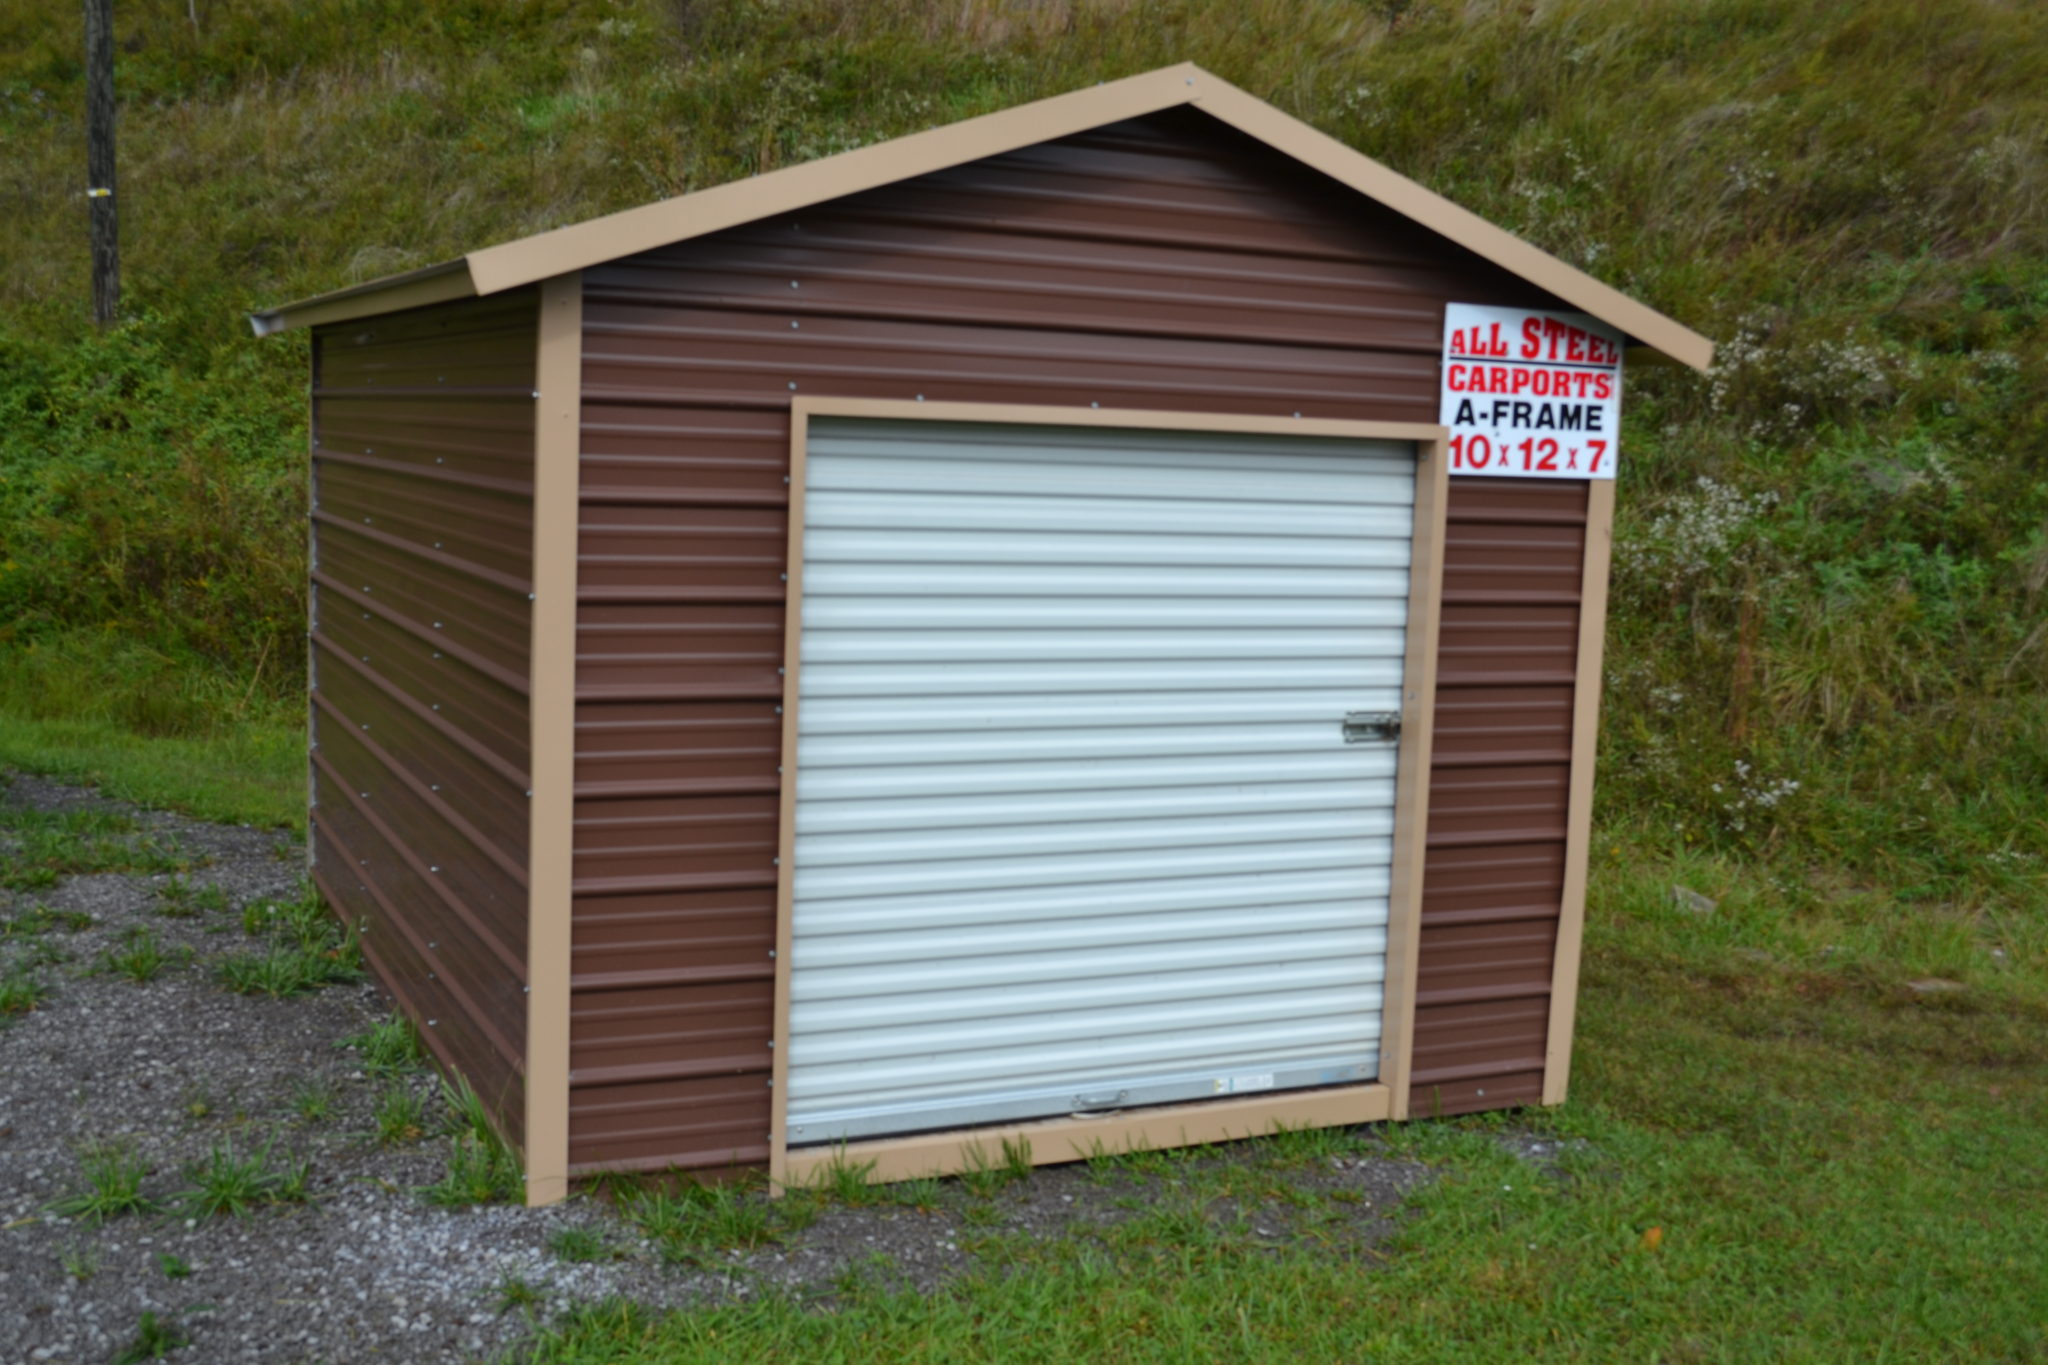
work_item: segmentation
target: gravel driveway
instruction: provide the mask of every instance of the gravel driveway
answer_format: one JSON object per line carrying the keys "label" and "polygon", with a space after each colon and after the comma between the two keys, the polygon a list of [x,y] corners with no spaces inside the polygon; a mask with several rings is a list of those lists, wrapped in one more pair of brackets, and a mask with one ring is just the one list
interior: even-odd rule
{"label": "gravel driveway", "polygon": [[[362,1053],[344,1043],[389,1014],[374,986],[348,983],[281,1000],[232,994],[215,979],[218,960],[251,951],[242,909],[301,895],[302,845],[274,831],[208,824],[105,800],[88,790],[14,774],[0,791],[0,880],[30,882],[23,821],[101,821],[124,828],[99,844],[139,850],[130,869],[63,876],[46,885],[0,891],[0,979],[40,980],[48,994],[0,1024],[0,1361],[107,1361],[135,1341],[145,1312],[190,1343],[169,1358],[198,1361],[471,1361],[515,1355],[536,1314],[614,1295],[654,1306],[688,1306],[779,1289],[826,1295],[846,1275],[884,1262],[902,1282],[928,1290],[972,1264],[975,1236],[1112,1222],[1159,1191],[1128,1184],[1110,1190],[1081,1168],[1043,1169],[976,1207],[954,1181],[927,1193],[922,1206],[826,1204],[811,1223],[761,1247],[677,1261],[608,1203],[582,1196],[545,1211],[500,1205],[436,1208],[419,1191],[443,1175],[451,1144],[438,1130],[438,1082],[423,1071],[382,1078],[367,1074]],[[193,1165],[224,1145],[307,1161],[307,1199],[234,1216],[191,1217],[176,1204]],[[1388,1215],[1425,1172],[1409,1162],[1352,1157],[1320,1164],[1303,1183],[1343,1186],[1360,1245],[1382,1236]],[[83,1183],[86,1154],[113,1145],[131,1149],[146,1170],[141,1193],[160,1207],[94,1222],[49,1210]],[[417,1139],[380,1141],[374,1109],[393,1086],[410,1090],[435,1119]],[[144,984],[105,968],[102,958],[131,946],[138,931],[153,937],[167,964]],[[570,1262],[549,1248],[566,1227],[587,1227],[603,1238],[611,1259]],[[1286,1239],[1295,1212],[1254,1209],[1259,1234]]]}

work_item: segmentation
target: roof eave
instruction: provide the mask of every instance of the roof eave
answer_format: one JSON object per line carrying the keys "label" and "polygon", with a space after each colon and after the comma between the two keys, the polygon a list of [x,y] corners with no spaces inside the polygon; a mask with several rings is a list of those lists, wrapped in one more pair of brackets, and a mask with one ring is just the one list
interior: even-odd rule
{"label": "roof eave", "polygon": [[477,291],[466,256],[284,304],[275,308],[247,314],[253,331],[259,337],[298,328],[422,306],[476,295]]}

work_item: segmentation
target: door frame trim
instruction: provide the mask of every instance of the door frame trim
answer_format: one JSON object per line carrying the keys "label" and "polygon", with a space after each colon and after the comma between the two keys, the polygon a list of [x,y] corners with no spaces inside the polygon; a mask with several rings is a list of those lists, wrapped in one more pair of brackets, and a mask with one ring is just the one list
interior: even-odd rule
{"label": "door frame trim", "polygon": [[[798,395],[791,402],[783,689],[779,783],[769,1177],[773,1192],[804,1183],[835,1162],[873,1163],[868,1179],[884,1181],[957,1173],[1002,1158],[1002,1144],[1025,1145],[1031,1164],[1065,1163],[1102,1151],[1191,1144],[1262,1135],[1279,1125],[1324,1126],[1406,1118],[1419,944],[1448,467],[1447,428],[1432,424],[1063,406],[914,401]],[[808,425],[813,416],[1329,437],[1413,443],[1416,453],[1416,495],[1399,748],[1379,1078],[1371,1085],[1279,1092],[1246,1099],[1200,1101],[1082,1119],[1061,1118],[790,1150],[786,1138],[797,734]]]}

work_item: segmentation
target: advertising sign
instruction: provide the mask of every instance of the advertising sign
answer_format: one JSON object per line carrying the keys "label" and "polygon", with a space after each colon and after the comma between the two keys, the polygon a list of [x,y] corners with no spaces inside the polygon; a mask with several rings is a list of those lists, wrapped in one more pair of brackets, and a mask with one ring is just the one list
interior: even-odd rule
{"label": "advertising sign", "polygon": [[1583,314],[1452,303],[1446,306],[1440,420],[1450,431],[1450,473],[1560,479],[1614,479],[1618,446],[1623,338],[1614,329]]}

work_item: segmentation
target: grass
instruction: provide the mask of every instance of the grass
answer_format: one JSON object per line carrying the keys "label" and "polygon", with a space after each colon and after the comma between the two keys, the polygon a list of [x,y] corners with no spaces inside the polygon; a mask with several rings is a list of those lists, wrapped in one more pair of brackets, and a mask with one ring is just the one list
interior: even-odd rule
{"label": "grass", "polygon": [[0,1017],[10,1017],[26,1014],[36,1009],[49,995],[49,989],[41,979],[30,973],[17,971],[0,978]]}
{"label": "grass", "polygon": [[522,1202],[525,1196],[524,1175],[517,1156],[504,1142],[491,1123],[483,1103],[465,1081],[444,1082],[444,1100],[448,1110],[450,1133],[448,1159],[442,1178],[419,1191],[428,1202],[442,1207],[461,1207],[478,1204]]}
{"label": "grass", "polygon": [[66,876],[111,872],[149,873],[182,872],[197,864],[172,841],[148,833],[134,838],[138,828],[129,818],[98,810],[47,811],[0,805],[0,840],[9,846],[0,867],[0,887],[17,891],[47,890]]}
{"label": "grass", "polygon": [[194,1219],[218,1216],[244,1216],[266,1206],[304,1202],[309,1196],[310,1164],[304,1159],[287,1156],[273,1161],[274,1138],[252,1152],[240,1152],[229,1139],[215,1145],[203,1159],[186,1167],[185,1175],[188,1185],[175,1199],[181,1216]]}
{"label": "grass", "polygon": [[189,1344],[189,1337],[175,1322],[152,1311],[146,1311],[140,1315],[136,1337],[129,1345],[112,1357],[112,1365],[137,1365],[141,1362],[163,1358]]}
{"label": "grass", "polygon": [[231,908],[226,891],[218,885],[211,884],[195,887],[182,876],[174,876],[157,890],[157,914],[167,918],[198,918],[211,911],[224,912]]}
{"label": "grass", "polygon": [[161,1251],[156,1258],[159,1270],[167,1279],[178,1280],[187,1278],[192,1274],[190,1264],[177,1255]]}
{"label": "grass", "polygon": [[90,927],[95,922],[89,912],[56,910],[39,903],[20,913],[0,920],[0,939],[32,937],[55,931],[78,932]]}
{"label": "grass", "polygon": [[[1012,1358],[1023,1339],[1038,1358],[1167,1361],[1184,1359],[1425,1361],[1494,1358],[1827,1361],[1846,1359],[2033,1359],[2048,1343],[2048,1277],[2027,1212],[2048,1200],[2048,997],[2040,977],[1952,964],[1964,991],[1920,997],[1905,986],[1925,965],[1822,952],[1850,923],[1765,913],[1777,892],[1726,867],[1684,869],[1722,894],[1723,910],[1704,920],[1672,905],[1670,866],[1609,864],[1596,873],[1572,1103],[1560,1110],[1381,1126],[1368,1150],[1428,1163],[1434,1179],[1410,1198],[1394,1241],[1373,1252],[1345,1249],[1344,1228],[1375,1211],[1300,1182],[1335,1156],[1361,1154],[1359,1140],[1341,1131],[1274,1134],[1228,1162],[1145,1152],[1097,1156],[1099,1174],[1151,1181],[1122,1220],[1053,1237],[1001,1232],[1001,1205],[971,1201],[963,1212],[985,1211],[968,1275],[939,1294],[908,1294],[884,1281],[852,1281],[827,1315],[790,1296],[668,1317],[619,1306],[573,1311],[537,1348],[537,1362],[681,1362],[738,1356],[990,1361]],[[1560,1143],[1554,1171],[1531,1166],[1507,1150],[1502,1134],[1530,1130]],[[1287,1209],[1304,1230],[1293,1240],[1261,1236],[1273,1216]]]}
{"label": "grass", "polygon": [[121,946],[103,951],[99,960],[99,970],[121,976],[137,984],[146,984],[156,979],[172,962],[174,954],[166,953],[153,931],[144,926],[135,926],[123,932]]}
{"label": "grass", "polygon": [[374,1024],[364,1032],[345,1039],[343,1044],[358,1051],[365,1073],[372,1077],[390,1077],[419,1069],[425,1062],[425,1050],[413,1025],[402,1015],[394,1013]]}
{"label": "grass", "polygon": [[148,1164],[131,1145],[123,1143],[102,1143],[85,1146],[78,1154],[82,1183],[48,1207],[54,1213],[95,1223],[119,1216],[150,1212],[157,1208],[157,1202],[143,1193],[143,1183],[149,1174]]}
{"label": "grass", "polygon": [[291,1107],[300,1120],[310,1124],[326,1122],[334,1116],[337,1096],[332,1083],[323,1078],[308,1078],[295,1083],[291,1099]]}
{"label": "grass", "polygon": [[420,1140],[426,1135],[427,1121],[425,1102],[404,1081],[390,1084],[379,1096],[373,1110],[379,1143],[389,1146],[406,1145]]}
{"label": "grass", "polygon": [[568,1263],[596,1263],[616,1259],[619,1253],[597,1229],[585,1226],[569,1226],[560,1228],[551,1233],[547,1240],[548,1250],[557,1258]]}
{"label": "grass", "polygon": [[498,1313],[502,1314],[515,1310],[530,1313],[542,1305],[544,1296],[541,1290],[522,1277],[508,1272],[500,1278],[494,1287],[493,1292]]}
{"label": "grass", "polygon": [[354,935],[325,906],[316,892],[307,887],[294,902],[252,904],[243,910],[244,929],[267,942],[261,952],[230,955],[216,963],[216,976],[223,987],[236,993],[283,998],[315,991],[326,986],[359,981],[363,973],[360,951]]}
{"label": "grass", "polygon": [[666,1261],[694,1265],[709,1263],[719,1252],[752,1250],[771,1243],[779,1236],[775,1212],[761,1191],[746,1183],[713,1184],[683,1183],[672,1189],[659,1187],[643,1190],[627,1203],[625,1212]]}

